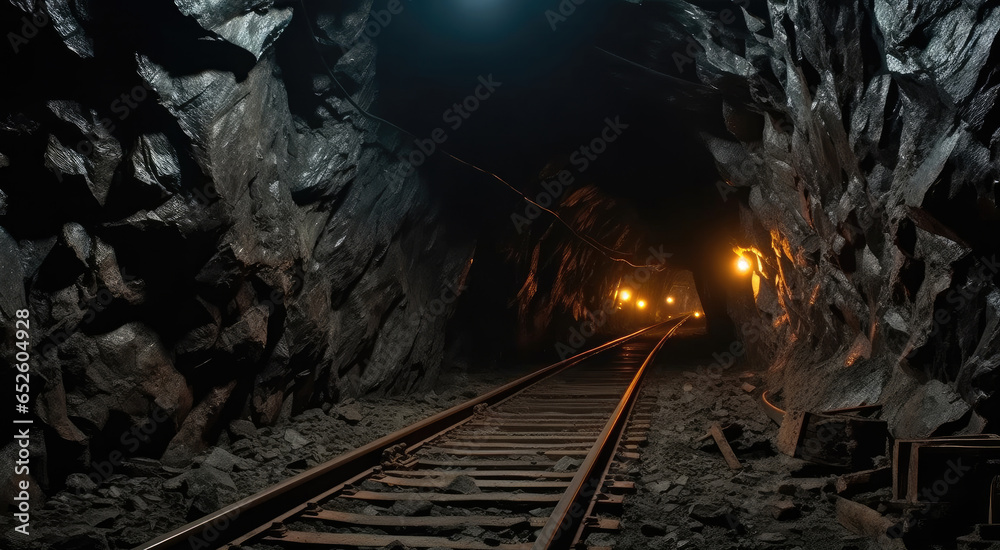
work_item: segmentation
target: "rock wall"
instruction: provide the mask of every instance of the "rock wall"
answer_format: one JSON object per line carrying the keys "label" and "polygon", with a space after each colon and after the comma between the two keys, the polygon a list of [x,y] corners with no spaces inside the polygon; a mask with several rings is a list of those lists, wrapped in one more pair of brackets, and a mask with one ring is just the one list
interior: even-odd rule
{"label": "rock wall", "polygon": [[696,79],[719,93],[727,135],[704,135],[726,182],[719,187],[722,200],[741,200],[742,232],[732,245],[760,261],[755,284],[748,275],[730,301],[730,312],[753,356],[769,361],[772,386],[782,388],[786,406],[818,408],[881,402],[895,436],[927,435],[937,430],[980,429],[984,417],[997,419],[995,393],[1000,346],[997,184],[1000,179],[1000,106],[996,101],[1000,83],[1000,7],[985,1],[920,0],[903,4],[881,0],[741,2],[669,2],[673,28],[684,28],[670,61],[695,68]]}
{"label": "rock wall", "polygon": [[[10,81],[23,83],[0,108],[0,324],[10,342],[15,311],[26,307],[31,314],[33,411],[45,436],[34,439],[32,476],[47,490],[59,489],[68,472],[86,470],[117,452],[160,458],[167,464],[183,464],[213,440],[222,420],[242,417],[263,425],[311,405],[364,393],[406,391],[434,379],[442,358],[444,327],[472,257],[474,231],[448,221],[432,184],[399,159],[405,150],[399,135],[356,112],[345,95],[367,109],[376,98],[375,45],[363,33],[372,0],[317,6],[307,19],[297,3],[223,1],[77,2],[4,2],[3,19],[26,21],[5,65]],[[17,450],[12,443],[2,450],[3,464],[11,463]],[[325,65],[332,69],[345,89],[336,86]]]}

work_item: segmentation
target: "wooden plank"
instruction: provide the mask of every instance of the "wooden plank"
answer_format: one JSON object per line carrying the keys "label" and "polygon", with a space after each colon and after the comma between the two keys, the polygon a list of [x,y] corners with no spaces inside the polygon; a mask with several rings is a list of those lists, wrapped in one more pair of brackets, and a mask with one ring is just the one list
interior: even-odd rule
{"label": "wooden plank", "polygon": [[710,432],[730,469],[737,470],[741,469],[742,465],[736,456],[723,433],[721,426],[717,423],[713,423],[710,428]]}
{"label": "wooden plank", "polygon": [[592,530],[609,531],[618,531],[621,527],[621,523],[619,519],[612,518],[598,517],[595,522],[588,523],[587,528]]}
{"label": "wooden plank", "polygon": [[836,497],[836,515],[839,522],[847,529],[857,534],[878,540],[880,548],[905,550],[905,546],[900,538],[888,538],[887,533],[894,527],[895,522],[887,518],[865,505],[840,497]]}
{"label": "wooden plank", "polygon": [[499,442],[457,441],[444,441],[434,443],[434,448],[447,449],[507,449],[512,451],[512,454],[517,454],[517,451],[535,451],[539,452],[550,449],[589,447],[594,444],[593,439],[586,439],[583,441],[571,441],[552,443],[541,443],[537,442],[525,443]]}
{"label": "wooden plank", "polygon": [[634,494],[636,491],[635,483],[631,481],[614,481],[605,485],[605,491],[615,494]]}
{"label": "wooden plank", "polygon": [[279,543],[290,543],[312,545],[323,548],[338,547],[373,547],[380,548],[398,542],[410,548],[445,548],[459,550],[531,550],[532,545],[528,543],[507,544],[491,545],[483,542],[473,541],[453,541],[447,538],[426,536],[380,535],[345,533],[328,533],[289,531],[279,537],[273,536],[264,537],[264,541]]}
{"label": "wooden plank", "polygon": [[449,468],[485,468],[508,469],[527,469],[532,468],[545,469],[553,467],[556,463],[555,461],[541,460],[480,460],[476,459],[460,460],[448,460],[420,458],[419,465],[426,466]]}
{"label": "wooden plank", "polygon": [[892,496],[894,500],[900,500],[904,499],[907,492],[908,473],[910,460],[910,453],[912,446],[912,440],[896,440],[893,445],[892,460]]}
{"label": "wooden plank", "polygon": [[852,473],[839,476],[835,482],[835,488],[837,493],[844,497],[848,497],[859,493],[873,491],[885,486],[891,482],[892,476],[892,468],[888,467],[881,468]]}
{"label": "wooden plank", "polygon": [[[569,481],[536,481],[514,480],[492,480],[476,479],[476,485],[480,488],[535,489],[564,488],[569,486]],[[383,476],[370,479],[376,482],[391,486],[444,488],[457,476],[432,478],[410,478],[390,476]]]}
{"label": "wooden plank", "polygon": [[501,419],[510,419],[526,421],[534,420],[545,421],[582,419],[587,420],[606,419],[609,413],[590,413],[568,412],[545,412],[543,413],[532,410],[526,410],[522,412],[509,412],[505,407],[505,410],[491,415],[490,418]]}
{"label": "wooden plank", "polygon": [[466,470],[439,471],[435,470],[393,470],[385,471],[384,474],[401,477],[456,477],[460,475],[464,475],[475,478],[543,478],[570,479],[575,476],[575,472],[555,472],[540,470],[483,470],[470,469]]}
{"label": "wooden plank", "polygon": [[603,421],[596,421],[589,423],[581,420],[576,422],[572,421],[526,423],[469,423],[463,427],[478,430],[496,429],[501,433],[551,434],[574,433],[599,433]]}
{"label": "wooden plank", "polygon": [[535,442],[590,441],[595,441],[598,432],[589,433],[580,433],[576,431],[563,434],[530,435],[514,434],[506,434],[495,432],[486,434],[454,432],[448,435],[456,441],[468,440],[474,442]]}
{"label": "wooden plank", "polygon": [[543,527],[546,521],[547,517],[517,516],[377,516],[362,514],[357,514],[327,510],[321,510],[313,513],[305,513],[304,517],[335,523],[379,527],[464,527],[468,526],[497,527],[505,528],[523,524],[532,527]]}
{"label": "wooden plank", "polygon": [[787,411],[785,414],[780,426],[777,437],[776,444],[778,451],[791,457],[795,457],[801,440],[803,435],[806,416],[806,411]]}
{"label": "wooden plank", "polygon": [[498,449],[470,449],[438,447],[430,447],[425,450],[430,453],[438,453],[456,456],[520,456],[537,454],[549,457],[576,456],[585,456],[587,453],[587,449],[549,449],[523,448],[519,449],[510,447]]}
{"label": "wooden plank", "polygon": [[351,493],[343,493],[341,497],[369,501],[418,501],[441,502],[484,502],[537,503],[558,502],[562,493],[520,493],[498,492],[467,494],[450,494],[422,492],[418,493],[406,492],[381,492],[361,490]]}
{"label": "wooden plank", "polygon": [[624,502],[624,495],[601,493],[594,502],[596,506],[621,506]]}

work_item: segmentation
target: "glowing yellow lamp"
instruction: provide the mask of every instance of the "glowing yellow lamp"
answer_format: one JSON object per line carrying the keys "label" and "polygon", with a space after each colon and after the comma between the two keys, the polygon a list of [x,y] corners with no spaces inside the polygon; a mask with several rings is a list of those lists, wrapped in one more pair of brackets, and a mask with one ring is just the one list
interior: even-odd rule
{"label": "glowing yellow lamp", "polygon": [[627,290],[622,290],[619,295],[622,302],[623,301],[628,301],[631,297],[631,293]]}
{"label": "glowing yellow lamp", "polygon": [[637,305],[640,309],[647,307],[646,306],[646,301],[644,300],[638,300]]}
{"label": "glowing yellow lamp", "polygon": [[742,272],[746,272],[750,270],[751,266],[750,262],[746,259],[742,257],[740,257],[737,262],[737,269]]}
{"label": "glowing yellow lamp", "polygon": [[674,298],[672,297],[667,297],[666,299],[666,303],[669,304],[673,304],[674,302]]}

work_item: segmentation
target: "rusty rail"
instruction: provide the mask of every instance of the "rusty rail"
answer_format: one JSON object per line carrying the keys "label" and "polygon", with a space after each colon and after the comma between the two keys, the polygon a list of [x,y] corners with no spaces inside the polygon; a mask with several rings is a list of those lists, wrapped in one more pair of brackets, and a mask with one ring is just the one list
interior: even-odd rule
{"label": "rusty rail", "polygon": [[594,495],[599,488],[613,458],[631,411],[638,397],[638,391],[648,366],[652,363],[661,347],[684,323],[689,317],[685,316],[660,340],[648,355],[620,400],[614,412],[605,425],[596,442],[587,455],[567,490],[559,501],[533,545],[531,550],[552,550],[569,548],[580,533],[581,522],[592,508]]}
{"label": "rusty rail", "polygon": [[[342,485],[379,465],[384,451],[402,444],[412,447],[472,417],[478,405],[493,405],[585,359],[633,339],[647,332],[678,320],[672,319],[634,332],[539,370],[462,404],[453,407],[335,458],[313,468],[136,547],[135,550],[161,550],[186,548],[189,541],[201,538],[199,546],[203,548],[218,547],[213,539],[221,538],[230,541],[242,538],[248,533],[262,531],[261,527],[282,516],[283,511],[301,508],[321,495],[329,492],[329,488]],[[224,530],[224,536],[220,536],[219,530]],[[619,409],[615,417],[622,415]]]}

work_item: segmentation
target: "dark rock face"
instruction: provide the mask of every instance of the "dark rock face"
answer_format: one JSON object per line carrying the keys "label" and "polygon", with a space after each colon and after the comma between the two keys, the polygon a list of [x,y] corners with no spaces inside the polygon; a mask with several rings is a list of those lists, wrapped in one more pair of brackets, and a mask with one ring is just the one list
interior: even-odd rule
{"label": "dark rock face", "polygon": [[[400,161],[401,137],[358,113],[332,84],[297,7],[266,2],[178,0],[104,9],[91,4],[13,2],[1,9],[5,17],[51,19],[16,49],[9,65],[13,77],[26,83],[0,115],[0,325],[8,331],[17,308],[32,311],[34,413],[43,421],[51,474],[37,473],[47,488],[59,488],[68,473],[85,469],[115,452],[161,457],[170,464],[185,464],[237,417],[266,425],[289,413],[362,393],[406,391],[434,379],[442,356],[444,327],[453,305],[431,314],[416,314],[447,287],[463,283],[474,245],[471,228],[442,224],[443,207],[430,191],[432,184]],[[370,1],[311,12],[325,58],[357,103],[367,108],[375,97],[374,46],[362,36]],[[31,79],[43,61],[47,78]]]}
{"label": "dark rock face", "polygon": [[886,403],[891,428],[899,435],[928,435],[946,423],[968,424],[971,410],[996,418],[995,390],[1000,336],[996,315],[1000,303],[997,192],[1000,146],[997,57],[1000,8],[990,3],[923,0],[904,5],[877,0],[830,3],[792,0],[788,2],[736,2],[727,9],[676,2],[672,25],[685,27],[693,42],[672,58],[721,94],[722,113],[729,135],[705,136],[726,182],[719,189],[723,200],[741,200],[743,235],[736,244],[761,260],[752,291],[749,275],[730,309],[754,355],[770,362],[773,384],[783,387],[787,405],[795,407],[835,407],[875,401]]}

